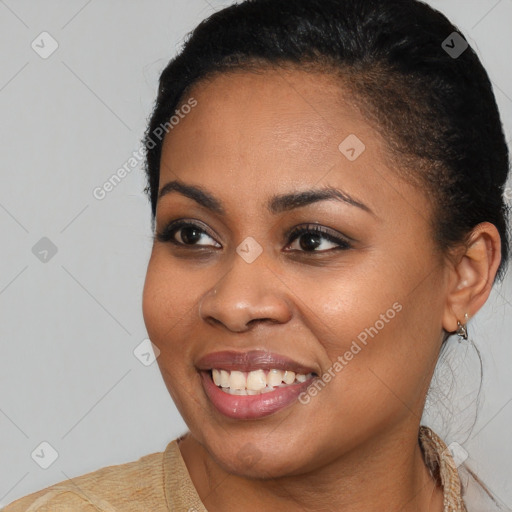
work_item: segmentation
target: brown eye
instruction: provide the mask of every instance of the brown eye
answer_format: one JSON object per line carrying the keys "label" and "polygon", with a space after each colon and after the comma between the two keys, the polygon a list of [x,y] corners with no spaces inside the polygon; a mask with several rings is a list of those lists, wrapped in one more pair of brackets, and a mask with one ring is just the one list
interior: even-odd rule
{"label": "brown eye", "polygon": [[[297,228],[290,233],[288,241],[288,246],[297,239],[299,248],[291,250],[298,250],[302,252],[312,252],[321,253],[341,249],[345,250],[351,248],[352,246],[347,240],[339,236],[335,235],[328,229],[316,224]],[[323,250],[316,250],[321,246]]]}
{"label": "brown eye", "polygon": [[[180,220],[172,222],[166,226],[162,232],[156,234],[156,239],[161,242],[169,242],[179,246],[185,246],[192,247],[197,246],[201,247],[206,246],[211,246],[220,247],[220,244],[204,229],[197,224],[192,222]],[[212,243],[198,244],[197,242],[204,238],[208,238],[214,242]]]}

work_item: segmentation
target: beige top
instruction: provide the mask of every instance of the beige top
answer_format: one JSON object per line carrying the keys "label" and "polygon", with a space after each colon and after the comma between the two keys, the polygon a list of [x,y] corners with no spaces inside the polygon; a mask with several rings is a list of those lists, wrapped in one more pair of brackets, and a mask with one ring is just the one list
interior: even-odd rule
{"label": "beige top", "polygon": [[[0,512],[146,512],[207,512],[196,491],[175,439],[167,445],[165,451],[146,455],[136,461],[102,468],[98,470],[51,486],[21,498],[6,506]],[[444,512],[467,512],[462,499],[461,482],[451,453],[442,440],[429,427],[421,426],[419,438],[426,462],[433,476],[439,479],[444,489]]]}

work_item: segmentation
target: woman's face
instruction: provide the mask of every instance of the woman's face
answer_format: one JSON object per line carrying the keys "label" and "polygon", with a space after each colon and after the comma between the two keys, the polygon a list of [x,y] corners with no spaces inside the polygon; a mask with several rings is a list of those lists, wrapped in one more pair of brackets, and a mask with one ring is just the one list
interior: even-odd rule
{"label": "woman's face", "polygon": [[[442,339],[442,319],[445,306],[446,266],[434,246],[429,223],[431,209],[426,192],[402,182],[384,154],[384,141],[367,123],[332,77],[300,71],[268,70],[259,74],[241,72],[221,75],[195,85],[190,95],[198,102],[166,136],[163,147],[159,190],[165,190],[157,205],[156,232],[162,234],[173,221],[176,229],[167,229],[168,240],[155,240],[148,268],[143,297],[143,312],[149,336],[160,351],[158,362],[167,387],[192,434],[224,469],[247,476],[298,474],[318,468],[355,449],[367,447],[384,432],[417,426]],[[223,387],[215,386],[211,376],[213,368]],[[194,225],[176,226],[180,218]],[[168,185],[175,181],[193,190]],[[307,228],[306,233],[292,233],[297,228]],[[329,190],[339,195],[319,195]]]}

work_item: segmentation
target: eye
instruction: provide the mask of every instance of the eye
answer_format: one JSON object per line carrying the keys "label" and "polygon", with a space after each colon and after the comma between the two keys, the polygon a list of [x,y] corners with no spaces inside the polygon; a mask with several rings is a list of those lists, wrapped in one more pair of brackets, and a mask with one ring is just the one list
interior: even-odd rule
{"label": "eye", "polygon": [[[336,250],[346,250],[352,247],[351,243],[346,239],[336,234],[327,228],[316,224],[309,224],[309,225],[297,227],[290,232],[288,236],[288,248],[293,242],[298,241],[298,249],[292,247],[292,251],[321,253]],[[207,230],[195,222],[180,219],[171,222],[160,232],[155,235],[156,239],[161,242],[169,242],[177,246],[188,247],[202,246],[207,247],[212,245],[217,248],[222,247]],[[205,238],[212,240],[214,244],[208,243],[199,244],[200,240]],[[323,250],[316,250],[324,244]]]}
{"label": "eye", "polygon": [[[309,225],[295,228],[289,235],[288,240],[288,244],[297,240],[300,252],[314,252],[321,253],[333,250],[346,250],[352,247],[351,243],[346,239],[336,234],[327,228],[324,227],[317,224],[311,224]],[[323,243],[323,250],[315,250],[319,247],[322,247]]]}
{"label": "eye", "polygon": [[[210,246],[221,247],[209,233],[198,224],[194,222],[183,220],[178,220],[170,223],[160,232],[155,235],[156,239],[161,242],[169,242],[178,246]],[[204,238],[208,238],[214,242],[213,244],[208,243],[204,244],[198,244],[197,242]]]}

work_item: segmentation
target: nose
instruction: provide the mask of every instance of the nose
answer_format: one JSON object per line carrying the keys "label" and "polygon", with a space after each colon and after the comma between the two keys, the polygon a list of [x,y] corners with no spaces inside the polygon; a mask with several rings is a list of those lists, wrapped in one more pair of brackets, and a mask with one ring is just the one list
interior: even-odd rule
{"label": "nose", "polygon": [[235,332],[242,332],[250,329],[252,325],[260,322],[279,323],[287,323],[292,317],[292,306],[287,293],[288,289],[281,279],[265,264],[263,254],[250,264],[236,254],[231,268],[215,285],[206,292],[199,303],[199,314],[204,321],[211,324],[221,324],[228,329]]}

